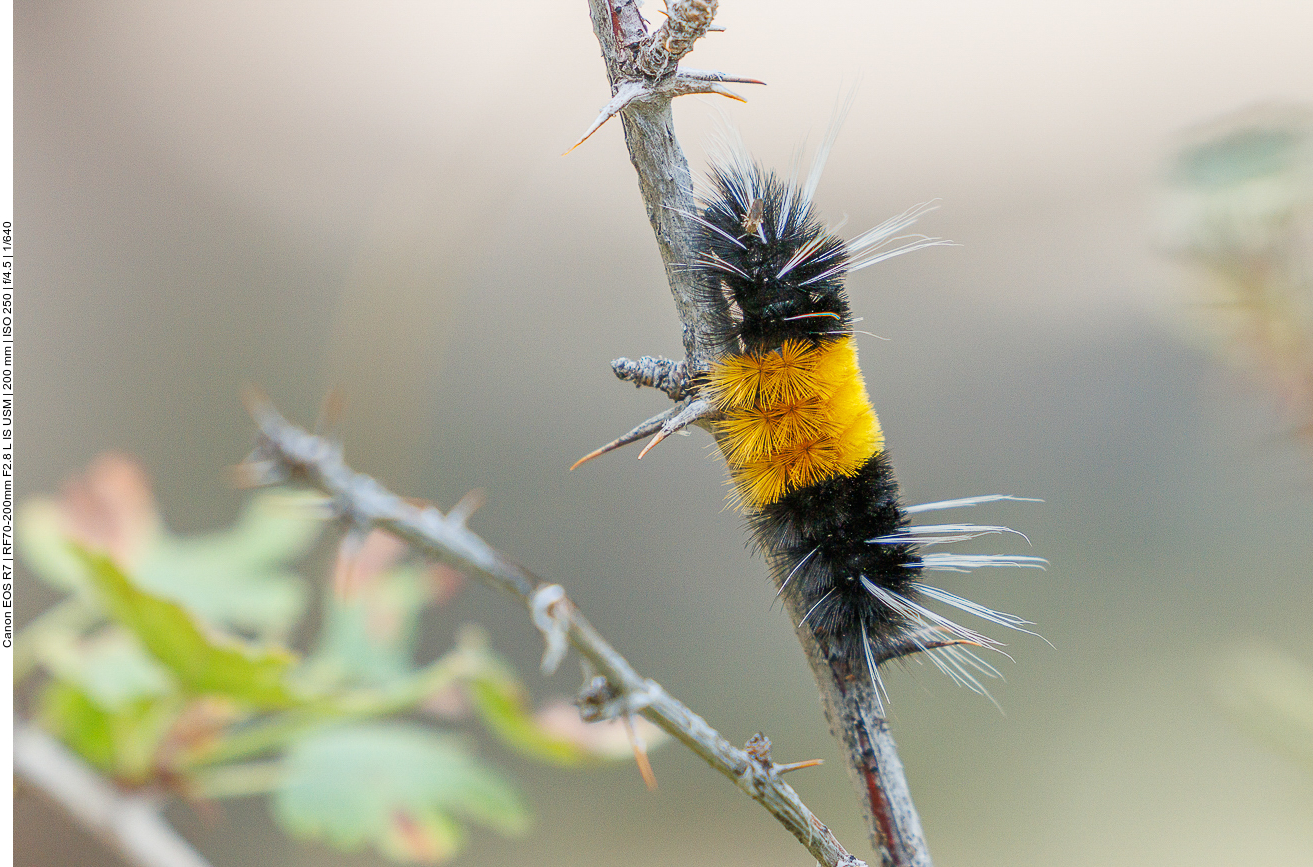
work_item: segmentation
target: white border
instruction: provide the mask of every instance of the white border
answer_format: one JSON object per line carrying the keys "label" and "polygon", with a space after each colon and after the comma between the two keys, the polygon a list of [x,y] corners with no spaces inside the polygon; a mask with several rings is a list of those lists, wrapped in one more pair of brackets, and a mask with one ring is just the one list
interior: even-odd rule
{"label": "white border", "polygon": [[[0,480],[5,505],[9,508],[8,525],[10,532],[8,546],[0,555],[0,568],[3,572],[3,590],[11,594],[0,609],[0,621],[8,624],[0,664],[7,682],[0,714],[0,725],[5,730],[4,776],[0,778],[0,864],[13,866],[13,817],[13,751],[14,719],[12,638],[15,590],[13,580],[12,514],[14,498],[13,460],[5,461],[9,469],[9,477]],[[4,101],[0,114],[0,223],[8,222],[12,228],[14,211],[13,187],[13,60],[14,11],[13,1],[4,3],[5,12],[0,20],[0,99]],[[11,329],[7,335],[0,335],[0,355],[4,345],[12,349],[13,333]],[[0,249],[0,264],[12,264],[12,257],[12,249]],[[15,438],[0,440],[0,453],[12,446]],[[12,416],[1,427],[13,429]],[[12,284],[0,288],[12,292],[17,288]],[[5,368],[11,370],[13,355]],[[10,392],[3,397],[14,397]]]}

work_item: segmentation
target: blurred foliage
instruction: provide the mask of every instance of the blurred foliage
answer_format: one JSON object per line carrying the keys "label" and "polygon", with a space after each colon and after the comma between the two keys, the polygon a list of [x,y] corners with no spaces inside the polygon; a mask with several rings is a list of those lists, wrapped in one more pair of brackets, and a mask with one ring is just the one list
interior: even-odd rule
{"label": "blurred foliage", "polygon": [[608,728],[563,720],[559,701],[536,713],[517,674],[489,648],[483,631],[466,626],[449,652],[423,665],[415,657],[422,613],[452,598],[463,578],[446,567],[412,562],[405,544],[381,532],[342,540],[331,579],[324,581],[320,628],[304,657],[286,643],[306,613],[310,586],[294,567],[323,535],[331,512],[317,495],[279,491],[254,495],[232,529],[198,537],[175,537],[159,516],[147,477],[134,460],[110,453],[67,484],[61,497],[25,502],[18,515],[18,541],[25,564],[66,597],[22,630],[15,651],[15,678],[38,680],[33,716],[97,770],[125,786],[148,787],[199,801],[267,795],[274,818],[290,834],[351,851],[367,845],[402,863],[439,863],[460,851],[470,821],[507,835],[522,835],[529,825],[529,811],[514,784],[480,760],[451,727],[478,718],[498,740],[522,755],[566,767],[621,755]]}
{"label": "blurred foliage", "polygon": [[1254,371],[1278,397],[1285,417],[1295,434],[1313,447],[1313,109],[1267,106],[1244,111],[1193,131],[1172,158],[1167,175],[1164,216],[1169,246],[1193,267],[1207,314],[1201,324],[1219,336],[1229,357]]}
{"label": "blurred foliage", "polygon": [[1258,739],[1299,763],[1308,773],[1313,773],[1313,670],[1289,655],[1273,647],[1258,646],[1234,650],[1221,664],[1216,689],[1218,700],[1233,719]]}
{"label": "blurred foliage", "polygon": [[480,765],[463,744],[420,727],[375,724],[332,728],[301,739],[288,752],[286,777],[274,797],[275,813],[290,832],[306,837],[323,837],[343,849],[355,849],[369,842],[396,860],[442,860],[459,850],[464,833],[453,817],[458,814],[509,835],[523,833],[528,823],[528,812],[515,788]]}
{"label": "blurred foliage", "polygon": [[[1172,158],[1167,177],[1166,224],[1172,248],[1199,273],[1198,289],[1205,302],[1204,327],[1220,337],[1229,358],[1255,371],[1276,395],[1294,433],[1313,448],[1313,109],[1265,106],[1249,109],[1194,130]],[[1313,670],[1273,647],[1256,647],[1232,651],[1220,664],[1215,693],[1219,703],[1247,732],[1313,771]]]}

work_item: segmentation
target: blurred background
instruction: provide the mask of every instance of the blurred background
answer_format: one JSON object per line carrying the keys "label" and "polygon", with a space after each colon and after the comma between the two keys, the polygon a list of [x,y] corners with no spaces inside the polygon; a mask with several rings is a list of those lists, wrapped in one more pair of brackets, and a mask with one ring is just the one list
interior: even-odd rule
{"label": "blurred background", "polygon": [[[224,475],[253,442],[239,393],[255,383],[290,417],[310,425],[330,387],[347,397],[340,428],[349,462],[401,493],[449,506],[476,486],[489,495],[472,528],[538,574],[560,583],[628,658],[736,742],[766,731],[779,761],[828,760],[790,781],[854,854],[869,857],[857,809],[794,636],[724,499],[724,473],[704,433],[670,440],[639,463],[633,446],[567,474],[572,461],[666,406],[664,396],[617,383],[607,364],[616,355],[680,354],[679,328],[617,123],[562,158],[610,95],[584,3],[304,2],[42,2],[15,4],[16,183],[21,271],[21,497],[50,492],[106,448],[141,457],[172,528],[191,533],[229,523],[242,501]],[[821,140],[836,100],[856,81],[860,88],[817,195],[821,212],[850,236],[919,201],[941,200],[919,229],[960,243],[898,258],[854,276],[851,306],[877,338],[859,344],[869,386],[909,503],[997,492],[1042,498],[1043,504],[1003,504],[963,517],[1025,530],[1036,553],[1052,560],[1047,573],[997,571],[943,582],[973,600],[1032,619],[1047,641],[1012,635],[994,695],[1005,713],[915,662],[889,676],[892,722],[937,865],[1313,865],[1313,775],[1236,724],[1220,703],[1236,652],[1271,646],[1313,665],[1313,454],[1277,395],[1210,330],[1198,263],[1184,262],[1168,157],[1221,117],[1263,105],[1313,105],[1313,7],[1302,0],[1114,2],[722,2],[719,25],[686,62],[769,82],[740,88],[749,103],[687,97],[675,105],[679,133],[696,171],[723,112],[762,162],[784,168],[797,146]],[[538,814],[534,832],[518,842],[480,832],[456,864],[804,864],[808,856],[771,818],[683,749],[667,745],[652,757],[661,788],[649,794],[631,765],[568,772],[490,755],[523,783]],[[361,865],[381,862],[287,840],[255,799],[212,813],[175,805],[169,819],[216,864]],[[469,619],[484,624],[541,698],[577,689],[577,668],[539,678],[540,640],[520,610],[476,585],[425,624],[432,653]],[[17,862],[30,866],[118,863],[54,809],[20,799]],[[27,582],[19,617],[29,618],[56,597]]]}

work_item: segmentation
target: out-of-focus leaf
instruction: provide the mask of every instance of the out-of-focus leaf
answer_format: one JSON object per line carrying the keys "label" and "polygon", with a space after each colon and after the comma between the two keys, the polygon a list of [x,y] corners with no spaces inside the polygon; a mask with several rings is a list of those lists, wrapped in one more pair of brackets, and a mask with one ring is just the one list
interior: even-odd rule
{"label": "out-of-focus leaf", "polygon": [[142,699],[131,702],[114,711],[106,710],[74,685],[57,680],[47,685],[40,698],[38,715],[44,727],[93,765],[122,782],[136,784],[146,782],[155,771],[158,748],[178,712],[179,704],[175,699]]}
{"label": "out-of-focus leaf", "polygon": [[399,567],[373,578],[368,585],[345,597],[330,596],[319,647],[312,662],[314,678],[337,684],[385,685],[413,673],[419,614],[431,596],[427,579],[420,566]]}
{"label": "out-of-focus leaf", "polygon": [[1242,110],[1191,131],[1174,157],[1162,197],[1162,224],[1168,246],[1189,265],[1189,286],[1198,297],[1191,325],[1214,340],[1223,357],[1250,370],[1277,401],[1284,430],[1313,447],[1313,111],[1305,105],[1263,105]]}
{"label": "out-of-focus leaf", "polygon": [[389,857],[402,862],[436,863],[453,855],[463,843],[463,832],[453,817],[459,815],[508,835],[522,833],[528,825],[528,810],[514,788],[465,750],[458,742],[417,727],[390,723],[326,729],[296,742],[287,753],[284,779],[273,800],[275,817],[291,833],[302,838],[319,838],[340,849],[354,850],[370,844]]}
{"label": "out-of-focus leaf", "polygon": [[477,712],[489,729],[514,750],[533,759],[563,766],[577,765],[590,758],[589,753],[577,742],[543,727],[533,715],[523,686],[505,671],[497,671],[470,680],[467,684],[468,693]]}
{"label": "out-of-focus leaf", "polygon": [[89,592],[83,595],[67,598],[44,611],[22,628],[15,637],[13,659],[15,685],[30,675],[40,664],[50,669],[64,649],[80,640],[87,631],[102,621],[98,606]]}
{"label": "out-of-focus leaf", "polygon": [[1266,125],[1245,125],[1186,147],[1176,157],[1170,178],[1176,183],[1197,188],[1218,188],[1238,185],[1254,179],[1278,175],[1295,170],[1304,141],[1304,131],[1283,117],[1280,122],[1270,122]]}
{"label": "out-of-focus leaf", "polygon": [[182,538],[167,532],[157,511],[147,475],[135,460],[118,454],[99,456],[85,472],[67,482],[61,498],[28,500],[18,511],[17,530],[21,554],[39,577],[66,592],[83,592],[90,586],[84,564],[67,550],[70,542],[89,550],[104,551],[144,589],[179,602],[212,623],[269,638],[281,638],[291,630],[306,608],[305,584],[287,565],[307,553],[327,518],[316,494],[279,491],[265,492],[252,498],[233,528],[209,535]]}
{"label": "out-of-focus leaf", "polygon": [[334,595],[340,599],[348,599],[369,590],[374,582],[401,563],[409,548],[404,541],[389,533],[375,528],[362,540],[351,534],[346,535],[338,547],[332,580]]}
{"label": "out-of-focus leaf", "polygon": [[40,499],[28,502],[20,510],[18,531],[24,558],[39,576],[64,590],[72,591],[86,588],[85,575],[79,563],[67,555],[67,544],[71,541],[90,549],[107,551],[117,562],[131,568],[162,534],[162,523],[157,512],[148,476],[139,463],[129,456],[111,452],[99,455],[84,472],[67,480],[59,500]]}
{"label": "out-of-focus leaf", "polygon": [[[628,734],[621,723],[586,724],[579,720],[577,709],[566,706],[565,711],[550,707],[544,712],[535,712],[530,704],[527,691],[513,669],[488,648],[486,635],[480,630],[467,627],[460,636],[461,647],[476,660],[461,684],[472,706],[488,728],[512,749],[530,758],[562,766],[572,766],[591,761],[633,757],[634,753]],[[665,733],[643,720],[634,720],[638,732],[648,746],[656,746],[666,738]],[[561,719],[565,714],[573,718],[573,725]]]}
{"label": "out-of-focus leaf", "polygon": [[1277,248],[1290,246],[1290,233],[1313,202],[1313,113],[1305,108],[1268,106],[1244,110],[1193,131],[1172,159],[1165,188],[1164,217],[1170,245],[1214,265],[1236,265],[1235,259],[1280,254]]}
{"label": "out-of-focus leaf", "polygon": [[[542,730],[557,738],[577,744],[579,748],[594,757],[610,760],[634,759],[634,745],[622,721],[618,719],[590,722],[583,721],[576,706],[564,700],[557,700],[548,703],[534,714],[535,721]],[[670,739],[668,734],[646,719],[634,717],[630,723],[649,751]]]}
{"label": "out-of-focus leaf", "polygon": [[107,556],[83,552],[81,556],[106,608],[112,617],[134,633],[153,656],[173,673],[187,690],[197,694],[214,693],[257,707],[286,707],[298,702],[286,685],[286,677],[295,660],[291,653],[282,649],[253,649],[232,638],[208,635],[186,610],[177,604],[153,595],[135,586]]}
{"label": "out-of-focus leaf", "polygon": [[121,453],[109,452],[97,456],[85,472],[66,480],[59,502],[60,513],[69,538],[88,548],[107,551],[119,563],[135,564],[143,551],[153,545],[162,531],[162,523],[158,514],[148,474],[135,458]]}
{"label": "out-of-focus leaf", "polygon": [[54,633],[42,636],[41,661],[56,677],[75,685],[101,708],[113,712],[141,699],[158,698],[177,690],[170,673],[145,651],[135,636],[118,626],[109,626],[86,638],[70,631],[64,634]]}
{"label": "out-of-focus leaf", "polygon": [[143,557],[134,574],[142,588],[179,602],[210,622],[270,638],[284,637],[301,617],[306,603],[305,582],[286,565],[303,556],[314,543],[327,518],[314,494],[274,491],[252,497],[233,528],[205,536],[181,537],[166,534]]}
{"label": "out-of-focus leaf", "polygon": [[95,767],[110,773],[115,767],[115,753],[108,712],[102,709],[77,688],[64,682],[55,681],[46,686],[40,698],[38,716],[43,726]]}
{"label": "out-of-focus leaf", "polygon": [[1230,715],[1253,735],[1298,761],[1309,771],[1313,773],[1313,670],[1276,648],[1261,646],[1234,650],[1224,661],[1219,672],[1217,696]]}
{"label": "out-of-focus leaf", "polygon": [[187,775],[187,791],[197,797],[208,799],[240,798],[271,793],[281,785],[285,773],[284,764],[281,759],[271,761],[239,762],[202,769]]}
{"label": "out-of-focus leaf", "polygon": [[379,842],[379,849],[389,859],[404,863],[412,862],[433,864],[449,859],[463,847],[465,837],[463,828],[449,816],[439,813],[418,816],[402,810],[394,813],[388,831]]}
{"label": "out-of-focus leaf", "polygon": [[88,587],[84,564],[69,547],[70,539],[58,504],[49,499],[33,499],[20,504],[16,516],[16,535],[22,558],[35,575],[58,589],[70,593],[86,591]]}

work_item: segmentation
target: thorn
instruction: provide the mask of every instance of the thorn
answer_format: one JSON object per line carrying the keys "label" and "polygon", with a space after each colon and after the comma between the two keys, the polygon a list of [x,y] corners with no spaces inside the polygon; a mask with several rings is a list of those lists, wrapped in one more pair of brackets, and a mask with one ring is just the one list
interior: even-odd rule
{"label": "thorn", "polygon": [[809,760],[774,766],[774,771],[778,774],[782,774],[797,770],[820,766],[824,764],[824,759],[813,759]]}
{"label": "thorn", "polygon": [[677,416],[685,404],[681,403],[668,408],[661,413],[643,422],[627,433],[586,455],[577,461],[570,467],[571,471],[584,463],[609,452],[651,435],[659,430],[671,419]]}
{"label": "thorn", "polygon": [[716,72],[693,70],[691,76],[686,69],[681,71],[658,86],[656,93],[671,99],[680,96],[707,93],[722,95],[742,102],[747,101],[724,86],[725,82],[764,85],[764,82],[754,79],[735,77]]}
{"label": "thorn", "polygon": [[248,384],[242,389],[241,398],[244,405],[250,415],[254,417],[261,415],[271,407],[271,401],[267,394],[253,384]]}
{"label": "thorn", "polygon": [[446,515],[447,522],[453,521],[463,528],[471,516],[487,502],[487,495],[485,489],[477,488],[466,493],[452,508]]}
{"label": "thorn", "polygon": [[765,85],[765,82],[756,79],[733,76],[714,71],[686,69],[680,69],[676,74],[653,87],[642,81],[628,81],[621,84],[613,97],[602,109],[580,139],[562,155],[569,155],[589,138],[610,119],[636,100],[657,96],[673,99],[678,96],[706,93],[718,94],[741,102],[747,102],[744,98],[723,86],[724,82],[735,83]]}
{"label": "thorn", "polygon": [[639,452],[638,459],[640,460],[652,449],[666,438],[668,434],[663,426],[662,430],[658,431],[648,444]]}
{"label": "thorn", "polygon": [[631,743],[639,770],[649,791],[654,791],[658,788],[656,777],[648,758],[645,743],[635,729],[630,715],[626,715],[621,718]]}
{"label": "thorn", "polygon": [[645,94],[650,92],[644,83],[631,81],[622,83],[613,97],[602,109],[597,117],[579,140],[561,156],[567,156],[582,144],[612,117],[616,115],[636,99]]}
{"label": "thorn", "polygon": [[716,414],[718,411],[712,402],[699,398],[690,400],[677,415],[665,422],[654,438],[639,454],[639,460],[649,451],[671,434],[679,431],[700,420]]}
{"label": "thorn", "polygon": [[884,650],[875,661],[878,666],[894,659],[938,648],[961,645],[990,649],[991,646],[978,641],[957,637],[933,627],[926,627],[900,637],[896,642]]}
{"label": "thorn", "polygon": [[[233,487],[242,490],[273,486],[286,482],[290,474],[286,466],[278,460],[270,458],[262,432],[255,448],[239,463],[228,470],[228,480]],[[249,384],[242,389],[241,400],[257,427],[261,427],[271,414],[276,414],[267,395],[256,386]]]}
{"label": "thorn", "polygon": [[741,96],[733,91],[718,84],[711,84],[705,92],[717,94],[746,104],[747,99]]}
{"label": "thorn", "polygon": [[703,70],[681,67],[676,77],[690,80],[716,82],[725,82],[746,84],[767,85],[764,81],[751,78],[734,76],[712,70]]}
{"label": "thorn", "polygon": [[247,490],[275,485],[286,481],[287,475],[279,463],[264,456],[261,450],[256,449],[239,463],[228,470],[228,481],[236,490]]}
{"label": "thorn", "polygon": [[569,467],[568,472],[571,472],[578,467],[587,462],[625,444],[617,440],[613,440],[612,442],[589,453],[579,459]]}
{"label": "thorn", "polygon": [[320,412],[312,432],[317,435],[334,428],[344,415],[346,403],[345,393],[340,387],[334,386],[325,395],[320,408]]}

